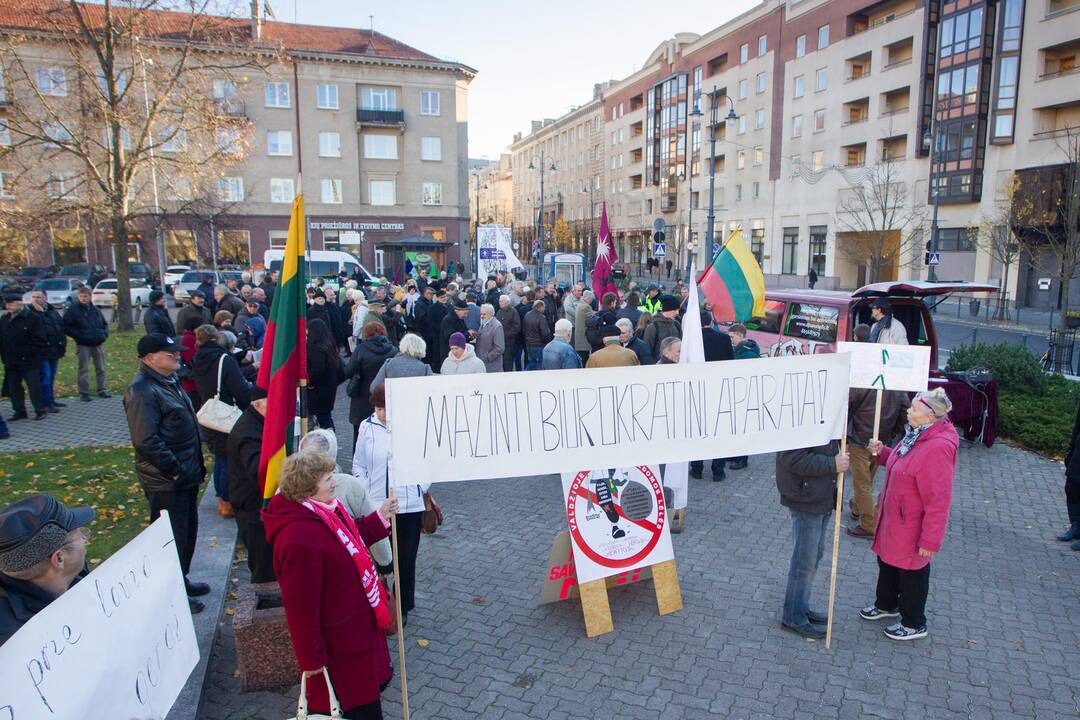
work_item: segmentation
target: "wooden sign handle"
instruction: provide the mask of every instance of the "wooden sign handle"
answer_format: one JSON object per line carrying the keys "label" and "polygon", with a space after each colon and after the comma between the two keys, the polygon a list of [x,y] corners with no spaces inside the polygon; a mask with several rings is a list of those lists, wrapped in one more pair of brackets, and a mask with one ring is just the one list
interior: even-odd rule
{"label": "wooden sign handle", "polygon": [[[399,551],[400,547],[398,543],[396,512],[391,517],[391,530],[393,549],[392,561],[393,565],[395,592],[395,600],[398,631],[397,635],[399,650],[399,660],[401,675],[402,704],[404,720],[408,720],[410,716],[408,698],[405,653],[405,642],[401,603],[401,590],[399,570]],[[395,486],[391,485],[389,489],[389,498],[396,498]]]}
{"label": "wooden sign handle", "polygon": [[[828,614],[825,645],[826,649],[831,649],[831,643],[838,562],[838,549],[840,538],[840,523],[844,491],[844,484],[845,472],[839,472],[837,481],[836,501],[834,523],[834,538],[831,565],[830,587],[827,614]],[[845,403],[844,421],[843,426],[845,430],[841,440],[840,454],[846,454],[847,440],[846,430],[847,426],[847,406]]]}
{"label": "wooden sign handle", "polygon": [[[876,391],[875,412],[873,434],[873,438],[875,441],[879,439],[880,424],[883,395],[883,390],[879,388]],[[871,453],[875,455],[877,453]]]}

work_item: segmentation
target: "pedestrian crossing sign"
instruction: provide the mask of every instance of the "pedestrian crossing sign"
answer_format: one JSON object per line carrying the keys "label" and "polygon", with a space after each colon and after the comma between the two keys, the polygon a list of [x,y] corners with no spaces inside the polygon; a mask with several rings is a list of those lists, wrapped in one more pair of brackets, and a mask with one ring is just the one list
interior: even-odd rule
{"label": "pedestrian crossing sign", "polygon": [[654,245],[654,257],[666,257],[666,243],[658,243]]}

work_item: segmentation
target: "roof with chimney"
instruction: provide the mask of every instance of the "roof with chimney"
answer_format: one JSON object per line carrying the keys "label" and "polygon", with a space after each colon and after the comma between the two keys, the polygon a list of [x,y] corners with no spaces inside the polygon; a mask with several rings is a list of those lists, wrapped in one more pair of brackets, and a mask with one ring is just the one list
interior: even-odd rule
{"label": "roof with chimney", "polygon": [[[399,60],[453,66],[471,75],[476,71],[459,63],[445,61],[383,34],[371,30],[287,23],[269,19],[256,23],[254,18],[227,17],[208,15],[193,18],[189,13],[161,10],[146,10],[137,21],[141,34],[165,41],[182,41],[191,36],[208,45],[214,46],[229,45],[268,50],[305,53],[327,53],[363,56],[372,59]],[[14,32],[43,33],[79,31],[78,21],[69,3],[64,0],[1,0],[0,5],[0,33],[10,34]],[[86,2],[78,4],[90,29],[104,27],[106,9],[100,4]],[[130,22],[130,8],[114,5],[111,11],[116,23]],[[252,6],[262,7],[261,1]]]}

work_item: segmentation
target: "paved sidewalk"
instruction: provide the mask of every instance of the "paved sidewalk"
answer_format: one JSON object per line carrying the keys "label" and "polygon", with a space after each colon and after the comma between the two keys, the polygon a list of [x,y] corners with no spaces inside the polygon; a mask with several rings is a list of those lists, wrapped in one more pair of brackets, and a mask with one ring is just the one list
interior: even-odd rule
{"label": "paved sidewalk", "polygon": [[[131,445],[131,441],[121,396],[115,395],[107,400],[94,396],[91,402],[83,402],[76,397],[60,398],[67,405],[58,413],[49,415],[46,419],[39,421],[28,419],[8,423],[11,438],[0,441],[0,453],[7,452],[30,451],[85,446]],[[6,420],[12,413],[10,402],[5,399],[0,402],[0,412]]]}
{"label": "paved sidewalk", "polygon": [[[434,488],[447,518],[437,535],[423,537],[419,556],[417,604],[406,632],[411,713],[416,720],[543,718],[794,718],[1075,719],[1080,711],[1080,614],[1075,589],[1080,557],[1051,538],[1064,519],[1061,465],[999,443],[993,450],[967,446],[961,450],[948,538],[933,570],[928,608],[931,636],[922,642],[894,643],[881,636],[882,625],[860,621],[856,610],[872,600],[877,568],[867,542],[842,535],[833,651],[781,631],[779,617],[790,550],[790,518],[777,499],[772,456],[753,457],[748,470],[729,473],[727,482],[691,481],[691,508],[685,533],[673,537],[685,608],[674,615],[658,618],[651,583],[646,582],[610,592],[615,632],[587,640],[578,602],[536,606],[553,536],[566,526],[555,476],[457,483]],[[297,691],[239,693],[230,616],[223,616],[200,716],[206,720],[291,717]],[[399,678],[383,694],[386,718],[401,717]],[[814,590],[814,606],[825,608],[828,581],[828,552]],[[235,569],[232,585],[246,579],[244,569]],[[391,657],[397,667],[397,640],[390,640]],[[342,424],[338,436],[347,439],[349,426]]]}

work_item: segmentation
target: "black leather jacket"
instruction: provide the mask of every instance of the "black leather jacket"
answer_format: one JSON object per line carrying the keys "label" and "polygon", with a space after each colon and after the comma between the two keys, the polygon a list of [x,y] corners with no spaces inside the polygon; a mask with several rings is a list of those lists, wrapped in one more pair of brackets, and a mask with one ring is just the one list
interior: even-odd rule
{"label": "black leather jacket", "polygon": [[147,333],[159,333],[167,336],[171,338],[178,336],[175,326],[170,317],[166,308],[158,305],[152,305],[146,312],[144,319],[144,326]]}
{"label": "black leather jacket", "polygon": [[197,488],[203,481],[206,473],[202,453],[200,431],[195,412],[188,397],[175,378],[167,378],[143,364],[124,396],[124,405],[136,458],[135,467],[138,480],[145,491],[182,491]]}
{"label": "black leather jacket", "polygon": [[90,346],[99,346],[105,342],[108,337],[108,326],[100,310],[91,304],[84,304],[77,302],[67,308],[63,316],[65,330],[66,334],[74,339],[77,345]]}

